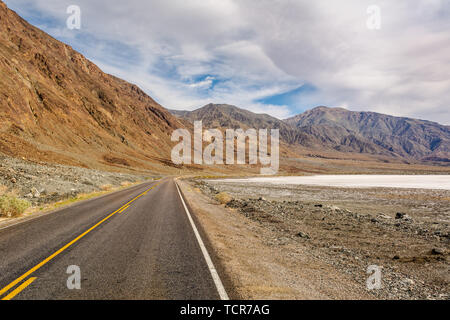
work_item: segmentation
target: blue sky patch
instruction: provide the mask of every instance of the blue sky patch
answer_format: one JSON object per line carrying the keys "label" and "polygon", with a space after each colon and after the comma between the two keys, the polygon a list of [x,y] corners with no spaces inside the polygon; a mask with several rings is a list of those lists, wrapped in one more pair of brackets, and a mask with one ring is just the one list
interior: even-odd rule
{"label": "blue sky patch", "polygon": [[298,110],[302,111],[305,109],[311,107],[308,105],[302,105],[302,102],[310,95],[317,92],[318,90],[316,87],[310,84],[305,84],[295,89],[282,93],[274,95],[257,100],[259,103],[281,106],[290,106],[295,107],[296,112]]}

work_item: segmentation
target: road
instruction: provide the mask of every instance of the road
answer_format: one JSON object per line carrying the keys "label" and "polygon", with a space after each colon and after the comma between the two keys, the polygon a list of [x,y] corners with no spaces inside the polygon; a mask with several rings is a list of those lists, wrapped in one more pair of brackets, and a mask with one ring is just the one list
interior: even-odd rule
{"label": "road", "polygon": [[[164,179],[160,181],[147,183],[74,205],[56,212],[0,230],[0,299],[47,299],[51,300],[70,299],[222,299],[214,273],[197,236],[173,179]],[[78,266],[80,271],[81,289],[68,289],[67,281],[74,283],[74,269],[68,271],[68,266]]]}

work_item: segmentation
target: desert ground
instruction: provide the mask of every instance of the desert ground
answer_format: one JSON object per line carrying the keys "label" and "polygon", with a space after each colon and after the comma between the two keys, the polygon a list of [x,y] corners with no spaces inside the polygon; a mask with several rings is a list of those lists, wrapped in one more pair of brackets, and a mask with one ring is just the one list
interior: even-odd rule
{"label": "desert ground", "polygon": [[[441,299],[449,300],[450,278],[448,257],[450,246],[450,190],[434,189],[360,187],[334,187],[291,184],[275,184],[260,181],[193,179],[182,181],[182,188],[213,246],[220,263],[229,275],[229,283],[235,290],[235,297],[249,299]],[[370,265],[377,265],[382,269],[381,289],[367,290],[366,283],[368,278],[367,269]]]}

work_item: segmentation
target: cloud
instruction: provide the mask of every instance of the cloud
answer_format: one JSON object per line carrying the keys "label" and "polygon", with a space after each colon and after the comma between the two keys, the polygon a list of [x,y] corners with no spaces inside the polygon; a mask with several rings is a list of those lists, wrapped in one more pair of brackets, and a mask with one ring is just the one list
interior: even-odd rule
{"label": "cloud", "polygon": [[[33,23],[80,51],[106,71],[137,84],[167,108],[192,109],[210,102],[229,103],[257,112],[264,112],[282,118],[318,105],[345,106],[351,110],[367,110],[434,120],[446,124],[450,123],[450,19],[450,5],[448,0],[390,1],[345,0],[341,1],[271,0],[188,0],[118,1],[96,0],[6,0],[7,4]],[[68,31],[65,26],[66,9],[71,4],[80,5],[82,12],[82,31]],[[368,17],[367,8],[375,3],[381,10],[381,30],[369,30],[366,25]],[[315,89],[295,91],[303,86]]]}
{"label": "cloud", "polygon": [[203,80],[198,82],[193,82],[195,83],[188,84],[189,87],[194,88],[208,89],[212,87],[214,81],[214,77],[208,76]]}

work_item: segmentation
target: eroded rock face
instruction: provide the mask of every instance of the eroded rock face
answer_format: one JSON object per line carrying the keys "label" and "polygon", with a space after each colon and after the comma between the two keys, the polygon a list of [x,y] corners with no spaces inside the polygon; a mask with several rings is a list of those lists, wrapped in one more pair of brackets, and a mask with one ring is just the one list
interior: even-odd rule
{"label": "eroded rock face", "polygon": [[337,149],[344,151],[360,151],[366,153],[384,153],[419,160],[430,160],[447,162],[450,158],[450,127],[429,121],[401,117],[397,117],[371,112],[354,112],[339,108],[318,107],[286,120],[285,122],[299,129],[323,138],[335,144]]}
{"label": "eroded rock face", "polygon": [[180,121],[174,117],[136,86],[120,79],[104,73],[94,64],[67,45],[56,40],[45,33],[29,24],[0,1],[0,83],[0,152],[16,157],[25,157],[30,160],[79,165],[89,167],[98,165],[109,166],[137,167],[143,166],[142,161],[156,162],[155,157],[170,159],[171,142],[170,137],[173,129],[185,127]]}

